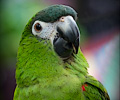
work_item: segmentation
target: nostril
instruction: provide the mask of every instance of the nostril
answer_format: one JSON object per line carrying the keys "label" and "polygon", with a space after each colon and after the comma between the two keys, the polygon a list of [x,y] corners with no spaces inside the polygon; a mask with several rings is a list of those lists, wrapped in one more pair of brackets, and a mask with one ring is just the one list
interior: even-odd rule
{"label": "nostril", "polygon": [[62,17],[58,20],[60,20],[60,22],[64,22],[65,17]]}

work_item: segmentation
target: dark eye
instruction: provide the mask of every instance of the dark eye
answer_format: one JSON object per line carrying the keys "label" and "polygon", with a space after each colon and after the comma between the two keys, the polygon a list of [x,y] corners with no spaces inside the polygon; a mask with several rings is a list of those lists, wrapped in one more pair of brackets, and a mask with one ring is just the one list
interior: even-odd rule
{"label": "dark eye", "polygon": [[34,28],[36,32],[40,32],[42,28],[40,24],[38,23],[37,22],[34,26]]}

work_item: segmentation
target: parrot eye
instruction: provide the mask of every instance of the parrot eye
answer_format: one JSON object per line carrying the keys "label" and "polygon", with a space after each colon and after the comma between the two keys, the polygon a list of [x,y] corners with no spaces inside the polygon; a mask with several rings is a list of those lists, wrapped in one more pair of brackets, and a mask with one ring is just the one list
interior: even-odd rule
{"label": "parrot eye", "polygon": [[40,24],[41,23],[36,23],[34,26],[34,28],[36,32],[40,32],[42,28]]}

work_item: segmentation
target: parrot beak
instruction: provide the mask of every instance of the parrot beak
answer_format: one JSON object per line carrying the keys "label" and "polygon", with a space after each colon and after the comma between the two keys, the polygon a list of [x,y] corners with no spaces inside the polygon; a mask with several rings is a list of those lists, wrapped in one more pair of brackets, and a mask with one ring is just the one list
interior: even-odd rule
{"label": "parrot beak", "polygon": [[59,55],[63,57],[65,57],[69,56],[74,52],[76,55],[78,52],[78,50],[80,42],[80,33],[77,25],[74,19],[72,18],[74,17],[68,16],[64,16],[66,17],[62,17],[60,20],[59,24],[57,26],[57,30],[58,34],[57,38],[58,36],[57,40],[56,37],[53,42],[55,50],[58,54]]}

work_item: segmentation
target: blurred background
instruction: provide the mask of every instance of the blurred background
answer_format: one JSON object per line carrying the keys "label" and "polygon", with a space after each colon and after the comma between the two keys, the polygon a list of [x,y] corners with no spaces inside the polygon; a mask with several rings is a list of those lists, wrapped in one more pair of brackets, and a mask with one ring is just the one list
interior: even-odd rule
{"label": "blurred background", "polygon": [[120,1],[118,0],[65,0],[1,0],[0,3],[0,100],[12,100],[14,91],[16,85],[15,80],[15,68],[17,51],[19,44],[19,42],[20,38],[25,26],[31,17],[37,12],[52,4],[64,4],[72,7],[78,12],[78,16],[79,20],[78,20],[81,32],[81,49],[85,56],[90,66],[89,71],[89,73],[99,80],[104,85],[108,92],[110,96],[111,100],[119,100],[119,92],[120,87],[119,82],[120,81],[119,76],[120,75],[119,70],[120,65],[119,59],[120,61],[119,54],[119,49],[120,43],[119,39],[120,31],[120,17],[119,13],[120,9]]}

